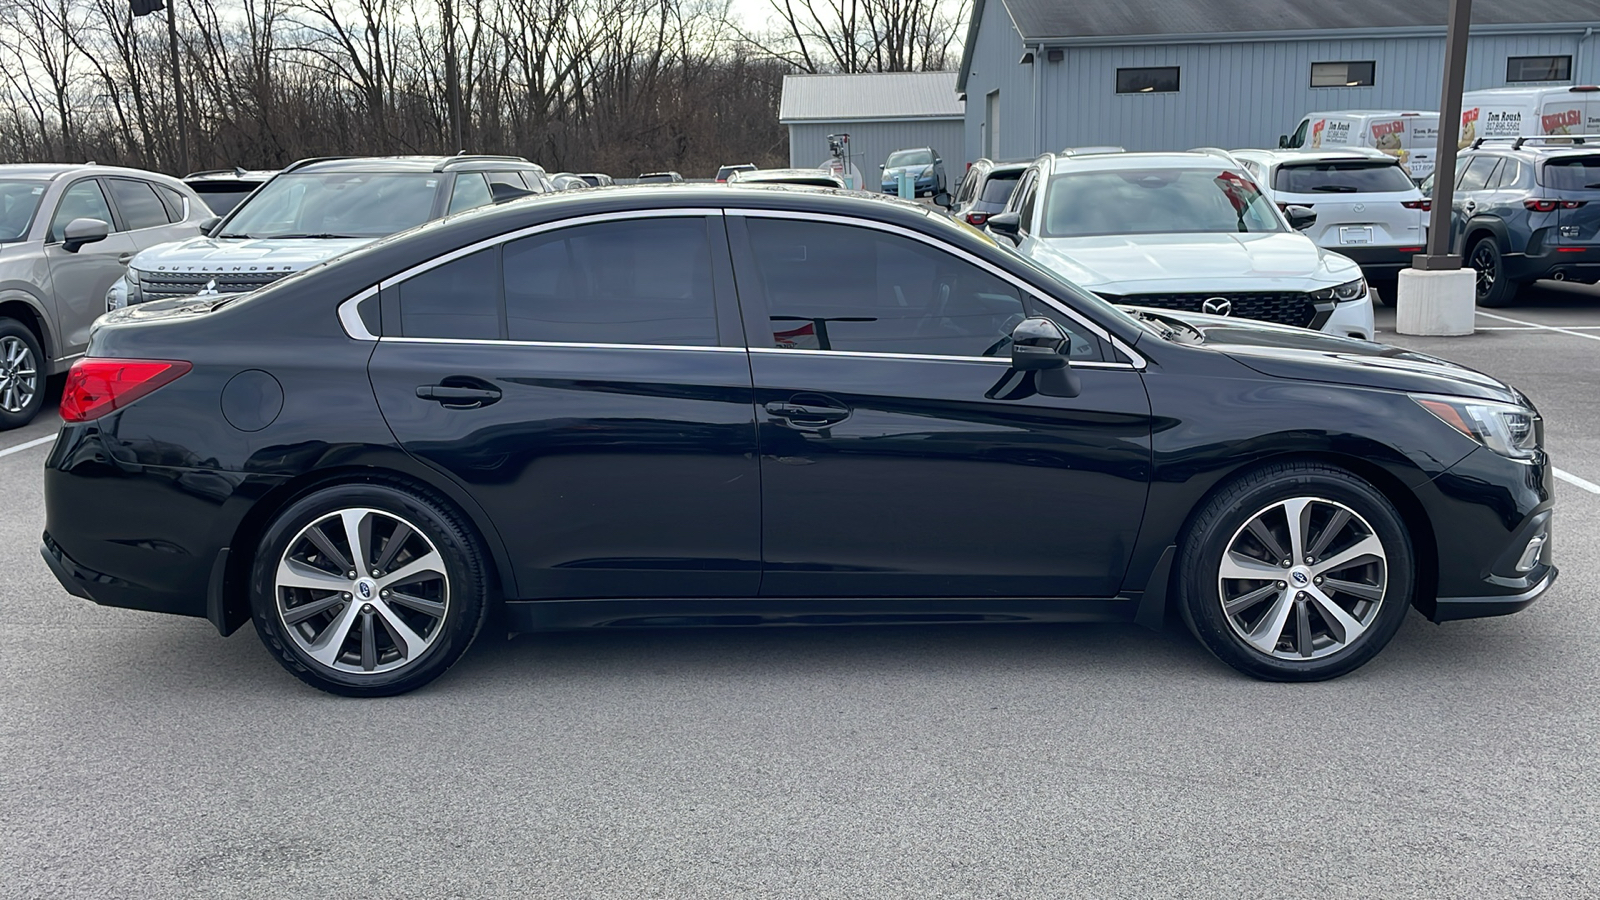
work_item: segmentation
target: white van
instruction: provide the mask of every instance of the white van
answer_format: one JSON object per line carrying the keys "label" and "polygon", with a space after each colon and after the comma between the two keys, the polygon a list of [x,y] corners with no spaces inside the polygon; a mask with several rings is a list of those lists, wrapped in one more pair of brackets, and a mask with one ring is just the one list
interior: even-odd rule
{"label": "white van", "polygon": [[1458,144],[1459,148],[1466,148],[1479,138],[1561,135],[1600,135],[1600,86],[1562,86],[1499,88],[1468,92],[1463,95],[1462,113]]}
{"label": "white van", "polygon": [[1334,112],[1308,113],[1291,134],[1280,137],[1280,149],[1325,149],[1374,148],[1398,159],[1414,181],[1420,182],[1432,172],[1438,137],[1439,117],[1438,112],[1391,110],[1351,110]]}

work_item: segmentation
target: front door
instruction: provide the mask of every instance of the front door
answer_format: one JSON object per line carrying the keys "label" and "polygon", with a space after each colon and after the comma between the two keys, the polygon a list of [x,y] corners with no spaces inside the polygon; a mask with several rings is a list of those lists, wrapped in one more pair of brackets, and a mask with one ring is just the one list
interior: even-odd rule
{"label": "front door", "polygon": [[[1142,519],[1151,468],[1151,412],[1141,377],[1088,329],[976,263],[908,233],[752,213],[728,218],[750,346],[760,432],[764,558],[763,595],[802,597],[1109,597],[1118,592]],[[1073,399],[1032,394],[1010,376],[1008,334],[1026,316],[1043,314],[1071,329],[1082,393]]]}
{"label": "front door", "polygon": [[[60,336],[59,357],[66,358],[82,353],[86,347],[92,322],[106,311],[106,293],[122,274],[128,261],[141,249],[129,233],[119,229],[99,180],[90,178],[78,181],[65,190],[52,216],[45,253],[49,262],[57,332]],[[105,239],[68,252],[61,243],[65,228],[73,220],[80,218],[96,219],[107,223],[113,232]]]}
{"label": "front door", "polygon": [[382,337],[370,362],[371,381],[388,424],[408,452],[454,477],[487,511],[510,553],[522,599],[755,596],[760,576],[759,479],[749,366],[739,330],[721,216],[681,216],[607,221],[550,230],[494,245],[413,274],[383,291]]}

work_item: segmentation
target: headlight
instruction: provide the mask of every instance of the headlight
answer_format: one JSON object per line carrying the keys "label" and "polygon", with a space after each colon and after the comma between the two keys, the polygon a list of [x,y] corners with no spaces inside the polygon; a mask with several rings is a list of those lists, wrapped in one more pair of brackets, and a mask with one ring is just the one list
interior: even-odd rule
{"label": "headlight", "polygon": [[1337,302],[1349,302],[1361,299],[1367,294],[1367,286],[1363,277],[1334,287],[1311,292],[1312,298],[1318,300],[1327,300],[1331,299]]}
{"label": "headlight", "polygon": [[131,269],[114,283],[106,294],[106,308],[108,312],[143,302],[142,292],[139,286],[137,277],[132,275]]}
{"label": "headlight", "polygon": [[932,175],[934,171],[934,167],[931,165],[926,165],[922,170],[919,175]]}
{"label": "headlight", "polygon": [[1531,460],[1540,446],[1540,418],[1533,410],[1512,404],[1435,395],[1412,395],[1414,400],[1442,421],[1500,455],[1517,460]]}

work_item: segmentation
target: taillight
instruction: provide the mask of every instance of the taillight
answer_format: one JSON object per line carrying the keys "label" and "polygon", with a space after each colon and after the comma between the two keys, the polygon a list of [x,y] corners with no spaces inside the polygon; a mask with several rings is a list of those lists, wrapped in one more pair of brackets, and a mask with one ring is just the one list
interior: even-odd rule
{"label": "taillight", "polygon": [[1431,199],[1421,199],[1423,200],[1402,201],[1402,206],[1409,209],[1425,211],[1431,211]]}
{"label": "taillight", "polygon": [[1523,202],[1525,207],[1530,211],[1544,213],[1554,212],[1561,207],[1561,202],[1556,200],[1534,199],[1525,199]]}
{"label": "taillight", "polygon": [[1564,209],[1576,209],[1585,206],[1588,201],[1583,201],[1565,200],[1561,202],[1561,207]]}
{"label": "taillight", "polygon": [[172,382],[191,370],[192,365],[186,361],[83,358],[74,363],[67,376],[60,405],[60,415],[65,422],[74,423],[92,420],[124,407],[136,400]]}
{"label": "taillight", "polygon": [[983,226],[989,217],[989,213],[977,212],[968,212],[965,217],[967,222],[974,226]]}

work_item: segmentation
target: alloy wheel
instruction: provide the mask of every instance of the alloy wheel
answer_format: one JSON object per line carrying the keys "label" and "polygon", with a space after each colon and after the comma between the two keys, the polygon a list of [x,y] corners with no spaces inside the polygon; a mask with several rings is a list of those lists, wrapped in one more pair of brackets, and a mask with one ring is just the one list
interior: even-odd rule
{"label": "alloy wheel", "polygon": [[27,409],[32,402],[38,390],[38,378],[37,365],[31,349],[21,338],[14,336],[0,337],[0,410],[17,415]]}
{"label": "alloy wheel", "polygon": [[306,656],[329,669],[352,674],[376,674],[397,670],[421,659],[440,637],[450,601],[450,587],[443,557],[421,529],[392,513],[370,508],[341,509],[318,518],[295,535],[277,566],[274,585],[277,613],[286,633]]}
{"label": "alloy wheel", "polygon": [[1471,266],[1476,272],[1476,291],[1479,298],[1488,296],[1493,290],[1497,277],[1497,267],[1494,253],[1487,244],[1480,244],[1473,253],[1471,260]]}
{"label": "alloy wheel", "polygon": [[1224,615],[1235,634],[1255,651],[1283,660],[1308,660],[1331,656],[1351,646],[1374,624],[1386,594],[1388,564],[1384,546],[1368,522],[1347,505],[1323,498],[1299,497],[1277,502],[1254,514],[1230,539],[1219,567],[1219,595]]}

